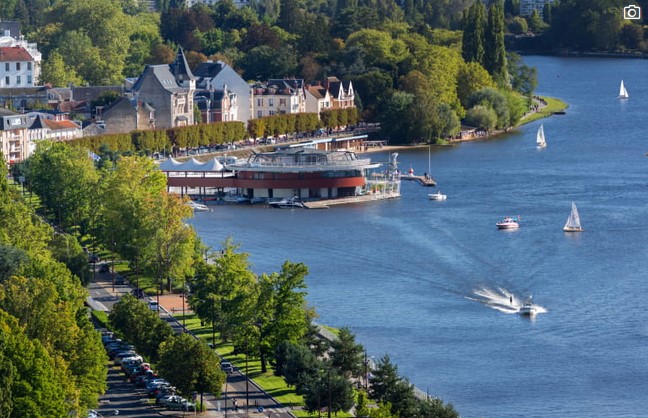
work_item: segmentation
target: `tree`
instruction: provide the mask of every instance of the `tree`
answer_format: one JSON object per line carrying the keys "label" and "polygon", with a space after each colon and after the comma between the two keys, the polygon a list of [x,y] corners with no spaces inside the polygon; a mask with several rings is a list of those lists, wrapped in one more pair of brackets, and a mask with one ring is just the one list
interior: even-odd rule
{"label": "tree", "polygon": [[510,75],[511,88],[527,97],[531,97],[537,85],[537,71],[535,67],[530,67],[525,64],[524,63],[519,55],[512,52],[508,54],[507,64],[508,62],[508,72]]}
{"label": "tree", "polygon": [[315,375],[322,367],[321,363],[308,347],[300,344],[294,344],[286,341],[280,343],[275,351],[275,373],[280,376],[283,376],[287,384],[299,387],[303,387],[311,377]]}
{"label": "tree", "polygon": [[[528,25],[527,20],[519,16],[516,16],[509,20],[507,24],[507,27],[510,32],[514,34],[524,34],[528,32]],[[550,3],[545,3],[548,4]]]}
{"label": "tree", "polygon": [[203,392],[210,392],[219,398],[221,389],[225,381],[225,374],[220,368],[219,357],[203,342],[187,334],[173,335],[160,345],[158,368],[161,374],[184,395],[189,395],[194,391],[201,393],[201,404]]}
{"label": "tree", "polygon": [[84,82],[82,79],[73,68],[65,63],[62,55],[58,52],[54,50],[47,59],[44,60],[42,65],[41,82],[50,84],[54,87],[59,87],[68,86],[69,84],[80,85]]}
{"label": "tree", "polygon": [[392,412],[402,417],[411,417],[416,416],[416,408],[413,388],[407,380],[401,378],[398,374],[398,370],[396,365],[392,363],[388,355],[384,355],[378,362],[370,380],[370,395],[372,399],[385,403],[390,403],[392,406]]}
{"label": "tree", "polygon": [[482,1],[476,1],[470,8],[463,24],[464,25],[462,47],[462,56],[466,62],[473,62],[484,63],[484,39],[485,17],[486,9]]}
{"label": "tree", "polygon": [[308,273],[307,267],[302,263],[293,263],[285,261],[279,273],[273,273],[269,275],[263,274],[259,279],[257,305],[255,309],[257,321],[255,327],[258,331],[258,348],[261,362],[262,372],[266,372],[267,364],[267,356],[272,354],[280,342],[286,341],[299,344],[307,332],[311,314],[306,305],[305,278]]}
{"label": "tree", "polygon": [[23,264],[24,265],[28,260],[28,256],[24,251],[9,245],[0,244],[0,283],[17,273]]}
{"label": "tree", "polygon": [[165,280],[167,290],[172,291],[172,279],[177,278],[184,278],[190,275],[192,267],[196,236],[194,230],[183,222],[193,215],[192,209],[186,204],[186,199],[163,192],[157,219],[159,223],[144,252],[144,265],[160,280]]}
{"label": "tree", "polygon": [[348,328],[344,327],[339,330],[338,338],[331,343],[331,347],[333,350],[330,355],[331,366],[339,371],[338,372],[346,378],[362,376],[364,368],[364,350],[363,346],[355,343],[355,337]]}
{"label": "tree", "polygon": [[485,87],[495,87],[495,84],[489,73],[477,62],[466,62],[461,65],[457,78],[457,95],[463,107],[467,107],[470,96],[477,91]]}
{"label": "tree", "polygon": [[506,50],[504,42],[505,28],[503,7],[501,1],[501,0],[491,4],[488,15],[488,23],[484,39],[484,67],[498,84],[504,86],[508,85],[508,78],[506,58]]}
{"label": "tree", "polygon": [[496,126],[497,122],[497,116],[494,110],[486,106],[480,105],[476,105],[468,110],[466,116],[466,123],[471,126],[474,126],[481,129],[487,130],[487,131],[492,129]]}
{"label": "tree", "polygon": [[541,32],[547,28],[547,26],[540,16],[537,10],[534,9],[531,14],[531,15],[527,17],[528,25],[530,32],[537,33]]}
{"label": "tree", "polygon": [[92,160],[88,156],[86,151],[80,148],[71,148],[60,142],[53,143],[47,142],[41,142],[34,153],[28,160],[27,164],[31,188],[40,198],[48,213],[54,216],[57,224],[69,231],[78,227],[83,234],[89,231],[92,206],[95,202],[95,195],[99,177]]}
{"label": "tree", "polygon": [[65,397],[71,394],[68,388],[74,384],[66,366],[59,358],[51,357],[39,341],[29,339],[22,331],[16,319],[4,311],[0,309],[0,383],[0,416],[5,417],[19,416],[65,418],[73,410],[81,411],[74,404],[76,399]]}
{"label": "tree", "polygon": [[493,109],[497,117],[497,121],[496,126],[499,128],[503,128],[510,125],[510,116],[508,104],[506,97],[498,90],[491,88],[484,88],[472,94],[469,100],[469,106],[472,107],[476,105],[482,105]]}

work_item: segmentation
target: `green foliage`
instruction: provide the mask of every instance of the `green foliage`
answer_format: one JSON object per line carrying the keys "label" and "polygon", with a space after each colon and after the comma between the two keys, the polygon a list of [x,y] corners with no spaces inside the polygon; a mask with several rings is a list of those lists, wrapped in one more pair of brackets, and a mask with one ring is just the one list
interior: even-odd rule
{"label": "green foliage", "polygon": [[462,64],[457,77],[457,95],[463,107],[467,107],[469,104],[469,99],[471,95],[485,87],[495,87],[495,83],[489,73],[477,62],[468,62]]}
{"label": "green foliage", "polygon": [[528,27],[531,32],[535,33],[539,33],[547,29],[548,25],[545,23],[536,9],[534,9],[531,15],[527,17]]}
{"label": "green foliage", "polygon": [[91,275],[88,262],[88,256],[83,250],[76,237],[68,234],[55,234],[49,244],[50,251],[55,259],[65,264],[72,274],[76,275],[81,281],[85,285],[89,282]]}
{"label": "green foliage", "polygon": [[74,68],[70,65],[66,64],[60,52],[53,51],[48,58],[43,61],[42,66],[41,81],[44,83],[48,83],[55,87],[63,87],[71,84],[78,85],[82,84],[83,81]]}
{"label": "green foliage", "polygon": [[390,403],[392,406],[391,411],[395,414],[401,417],[407,417],[416,416],[416,402],[414,396],[413,387],[406,379],[402,379],[398,374],[398,369],[396,365],[391,362],[389,356],[385,355],[378,361],[375,369],[370,378],[370,394],[371,398],[383,403]]}
{"label": "green foliage", "polygon": [[60,360],[49,354],[39,341],[28,338],[22,331],[18,321],[5,311],[0,310],[0,380],[0,415],[4,417],[20,416],[29,417],[53,417],[66,418],[71,410],[79,411],[79,407],[67,403],[75,398],[66,398],[70,394],[67,389],[74,384],[65,364]]}
{"label": "green foliage", "polygon": [[507,21],[507,27],[508,31],[514,34],[523,34],[527,33],[529,29],[527,21],[523,17],[517,16]]}
{"label": "green foliage", "polygon": [[364,359],[363,346],[355,343],[355,337],[348,328],[341,328],[337,339],[331,343],[332,352],[330,356],[331,366],[337,370],[342,375],[346,377],[358,377],[362,376],[364,369]]}
{"label": "green foliage", "polygon": [[513,53],[509,53],[507,62],[508,64],[508,71],[510,78],[511,87],[516,91],[528,97],[532,96],[537,84],[537,72],[536,68],[527,66],[518,54]]}
{"label": "green foliage", "polygon": [[489,9],[487,26],[484,39],[484,67],[498,84],[502,86],[507,86],[508,82],[508,78],[506,56],[506,51],[504,43],[505,24],[504,21],[504,12],[501,0],[498,0],[490,5]]}
{"label": "green foliage", "polygon": [[495,128],[497,121],[497,115],[493,109],[487,106],[481,105],[476,105],[468,110],[466,116],[466,123],[470,126],[472,126],[489,131],[488,130]]}
{"label": "green foliage", "polygon": [[485,18],[486,10],[484,4],[480,1],[476,1],[470,8],[463,23],[463,27],[462,56],[466,62],[476,62],[482,64],[484,63],[484,38]]}
{"label": "green foliage", "polygon": [[61,142],[52,143],[48,142],[41,142],[34,153],[28,160],[27,165],[30,187],[39,197],[48,214],[54,217],[56,223],[68,231],[78,226],[83,234],[87,232],[90,226],[91,215],[99,176],[94,167],[93,161],[87,156],[87,151],[77,148],[70,148]]}
{"label": "green foliage", "polygon": [[497,119],[495,127],[502,128],[509,126],[510,122],[510,116],[508,103],[506,97],[500,92],[492,88],[484,88],[474,93],[469,99],[469,107],[473,108],[474,106],[479,105],[485,106],[495,111]]}
{"label": "green foliage", "polygon": [[160,352],[160,344],[165,341],[173,335],[173,331],[167,323],[159,318],[157,312],[153,311],[144,303],[130,295],[125,295],[114,305],[109,317],[109,322],[113,329],[117,330],[121,336],[135,346],[139,352],[152,362],[157,362]]}
{"label": "green foliage", "polygon": [[173,335],[160,345],[158,367],[161,374],[184,395],[188,396],[194,391],[201,393],[210,392],[219,398],[221,389],[225,381],[225,374],[220,369],[220,364],[218,356],[202,342],[187,334]]}

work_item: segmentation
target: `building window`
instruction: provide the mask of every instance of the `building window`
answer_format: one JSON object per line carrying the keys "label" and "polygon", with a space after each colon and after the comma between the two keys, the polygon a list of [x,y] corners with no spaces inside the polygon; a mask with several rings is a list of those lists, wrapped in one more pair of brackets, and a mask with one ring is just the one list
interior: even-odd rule
{"label": "building window", "polygon": [[21,84],[21,76],[17,76],[16,79],[16,84],[19,85]]}
{"label": "building window", "polygon": [[[257,113],[257,117],[259,118],[263,117],[263,112],[260,110],[258,110]],[[7,78],[8,80],[8,77]]]}
{"label": "building window", "polygon": [[275,115],[275,113],[272,109],[271,111],[270,109],[269,114],[271,116]]}
{"label": "building window", "polygon": [[273,98],[269,98],[269,106],[272,107],[274,106],[274,100]]}
{"label": "building window", "polygon": [[27,84],[30,84],[31,86],[32,82],[32,77],[31,75],[27,75]]}
{"label": "building window", "polygon": [[8,71],[6,72],[10,71],[10,65],[7,61],[7,63],[5,63],[5,71]]}
{"label": "building window", "polygon": [[280,99],[280,106],[285,106],[286,104],[286,99]]}
{"label": "building window", "polygon": [[263,99],[257,99],[257,106],[262,107],[263,105]]}
{"label": "building window", "polygon": [[21,64],[22,63],[18,62],[16,64],[16,70],[19,71],[21,70]]}
{"label": "building window", "polygon": [[7,76],[5,78],[5,86],[9,86],[10,84],[10,78],[11,77]]}
{"label": "building window", "polygon": [[27,64],[27,70],[30,71],[32,70],[32,64],[33,63],[29,62]]}

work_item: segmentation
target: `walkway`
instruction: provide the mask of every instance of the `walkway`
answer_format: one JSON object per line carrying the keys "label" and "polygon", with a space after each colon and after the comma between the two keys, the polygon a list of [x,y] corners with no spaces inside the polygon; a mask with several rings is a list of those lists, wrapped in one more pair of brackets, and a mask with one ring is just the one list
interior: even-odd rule
{"label": "walkway", "polygon": [[[208,411],[199,415],[206,417],[223,418],[221,417],[240,418],[246,417],[255,418],[295,418],[289,409],[282,406],[274,398],[264,391],[252,380],[247,378],[239,369],[228,375],[226,381],[221,390],[221,397],[218,399],[211,394],[205,394],[203,398]],[[88,303],[96,309],[105,309],[109,311],[122,295],[129,293],[133,289],[128,285],[113,286],[111,273],[97,273],[88,286],[90,295]],[[182,311],[182,296],[175,294],[160,295],[160,317],[172,327],[176,333],[186,332],[180,322],[172,316],[171,311]],[[183,416],[182,412],[166,411],[160,411],[158,415],[171,416]],[[239,407],[237,412],[232,409],[232,399],[237,399]],[[263,412],[257,412],[255,405],[263,407]],[[246,399],[249,399],[249,410],[246,414]]]}

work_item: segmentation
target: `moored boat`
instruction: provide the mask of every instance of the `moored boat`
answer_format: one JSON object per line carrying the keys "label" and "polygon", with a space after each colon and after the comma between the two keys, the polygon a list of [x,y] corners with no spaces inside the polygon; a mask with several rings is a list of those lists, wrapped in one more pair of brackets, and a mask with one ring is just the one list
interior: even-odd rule
{"label": "moored boat", "polygon": [[291,198],[285,198],[280,200],[270,201],[268,203],[269,206],[275,208],[307,208],[307,206],[296,197]]}
{"label": "moored boat", "polygon": [[187,203],[188,206],[192,208],[195,212],[199,212],[210,211],[209,207],[203,204],[196,202],[190,199]]}
{"label": "moored boat", "polygon": [[496,224],[497,228],[500,229],[518,229],[520,225],[519,226],[518,220],[519,222],[519,217],[515,217],[507,216],[501,221],[497,223]]}
{"label": "moored boat", "polygon": [[447,199],[447,195],[443,194],[439,191],[438,191],[435,193],[428,194],[428,198],[431,200],[442,201]]}

